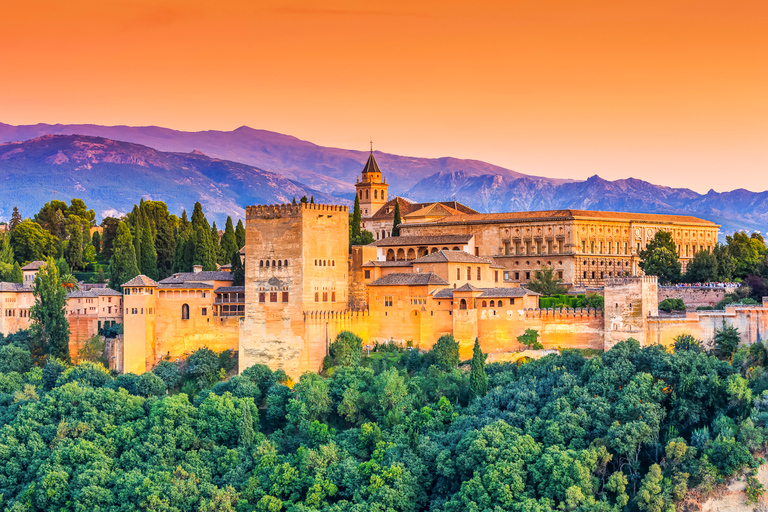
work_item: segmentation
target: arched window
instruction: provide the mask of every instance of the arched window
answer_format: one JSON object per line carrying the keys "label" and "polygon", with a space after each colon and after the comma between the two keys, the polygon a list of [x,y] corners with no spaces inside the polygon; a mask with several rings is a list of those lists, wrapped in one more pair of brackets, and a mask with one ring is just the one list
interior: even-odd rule
{"label": "arched window", "polygon": [[280,267],[282,267],[282,261],[280,260],[277,261],[277,266]]}
{"label": "arched window", "polygon": [[264,261],[262,260],[260,260],[260,267],[263,267],[264,265]]}
{"label": "arched window", "polygon": [[335,267],[335,260],[332,261],[332,266]]}
{"label": "arched window", "polygon": [[457,267],[456,272],[457,275],[456,279],[459,280],[461,279],[461,269]]}
{"label": "arched window", "polygon": [[268,259],[266,262],[266,267],[269,267],[270,266],[270,262]]}
{"label": "arched window", "polygon": [[466,310],[467,308],[467,304],[466,300],[462,298],[460,301],[459,305],[459,309],[462,310]]}
{"label": "arched window", "polygon": [[367,189],[365,192],[365,199],[368,199],[369,197],[369,193]]}
{"label": "arched window", "polygon": [[451,250],[457,251],[461,250],[458,248],[460,247],[453,247],[453,249]]}
{"label": "arched window", "polygon": [[359,192],[360,195],[360,199],[364,198],[363,197],[363,192],[361,189]]}
{"label": "arched window", "polygon": [[439,251],[438,250],[436,247],[433,247],[431,251],[431,253],[435,253]]}
{"label": "arched window", "polygon": [[374,199],[377,199],[378,197],[378,191],[376,190],[374,190]]}
{"label": "arched window", "polygon": [[483,308],[487,307],[487,303],[486,301],[482,301],[482,307],[485,307]]}
{"label": "arched window", "polygon": [[272,263],[272,267],[275,267],[276,265],[275,266],[275,262],[273,259]]}
{"label": "arched window", "polygon": [[182,320],[188,320],[189,318],[189,308],[188,304],[183,304],[182,307]]}
{"label": "arched window", "polygon": [[327,266],[327,260],[323,260],[323,266]]}
{"label": "arched window", "polygon": [[385,193],[383,190],[381,193],[381,199],[384,200],[385,200]]}
{"label": "arched window", "polygon": [[492,300],[490,302],[490,307],[495,307],[495,302],[496,301]]}
{"label": "arched window", "polygon": [[286,260],[288,259],[284,260],[284,262],[283,266],[287,267],[288,265],[288,260]]}
{"label": "arched window", "polygon": [[405,252],[401,247],[397,252],[397,260],[402,261],[400,260],[405,260]]}
{"label": "arched window", "polygon": [[389,261],[394,261],[395,259],[395,254],[393,249],[389,249],[387,252],[386,256],[386,260]]}
{"label": "arched window", "polygon": [[407,258],[409,260],[412,260],[416,258],[416,254],[413,248],[408,249]]}

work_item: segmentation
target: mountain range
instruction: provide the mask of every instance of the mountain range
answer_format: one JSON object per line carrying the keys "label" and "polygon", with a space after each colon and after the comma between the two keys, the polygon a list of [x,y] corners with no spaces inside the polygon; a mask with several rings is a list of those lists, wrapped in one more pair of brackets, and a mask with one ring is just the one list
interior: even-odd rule
{"label": "mountain range", "polygon": [[[5,184],[0,194],[0,218],[6,218],[15,203],[34,212],[51,197],[50,189],[61,189],[59,198],[81,197],[101,215],[112,210],[127,211],[141,196],[164,200],[172,211],[189,208],[198,199],[215,220],[228,214],[241,215],[246,204],[283,202],[302,195],[314,195],[316,200],[351,204],[355,183],[369,152],[325,147],[279,133],[242,127],[232,131],[187,132],[158,127],[43,124],[15,126],[0,123],[0,142],[11,143],[0,145],[0,179]],[[726,234],[739,229],[768,231],[768,192],[753,192],[741,189],[728,192],[700,194],[688,189],[664,187],[634,178],[610,181],[595,176],[583,181],[531,176],[480,161],[452,158],[421,158],[373,152],[390,186],[389,192],[420,202],[453,198],[483,212],[513,211],[563,208],[687,214],[718,222]],[[70,161],[64,162],[59,151]]]}

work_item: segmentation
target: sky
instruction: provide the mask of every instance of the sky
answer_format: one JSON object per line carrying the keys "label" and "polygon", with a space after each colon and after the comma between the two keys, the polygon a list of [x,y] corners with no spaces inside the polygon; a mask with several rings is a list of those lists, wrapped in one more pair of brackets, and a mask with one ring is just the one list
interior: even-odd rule
{"label": "sky", "polygon": [[81,123],[161,126],[183,130],[234,129],[243,125],[289,134],[321,145],[365,150],[371,137],[376,149],[389,153],[429,157],[450,156],[482,160],[528,174],[581,180],[596,174],[610,180],[633,177],[668,186],[721,191],[743,188],[754,191],[768,190],[768,1],[659,0],[351,1],[109,0],[3,0],[0,21],[0,122],[12,124]]}

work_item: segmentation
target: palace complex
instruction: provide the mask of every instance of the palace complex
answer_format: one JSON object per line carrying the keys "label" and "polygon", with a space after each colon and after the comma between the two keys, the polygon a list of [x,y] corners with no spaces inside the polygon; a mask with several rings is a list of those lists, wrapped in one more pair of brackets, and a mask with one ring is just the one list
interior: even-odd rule
{"label": "palace complex", "polygon": [[[427,351],[442,334],[453,334],[459,343],[462,360],[469,358],[476,337],[485,353],[512,352],[522,349],[516,338],[527,329],[536,329],[545,348],[608,348],[618,341],[632,337],[644,344],[670,344],[676,335],[687,332],[708,342],[724,323],[737,326],[745,344],[763,338],[768,330],[768,297],[761,305],[728,307],[723,311],[690,311],[683,316],[658,314],[659,297],[678,296],[702,305],[722,296],[717,291],[694,293],[659,288],[655,277],[641,275],[639,253],[660,229],[672,233],[683,268],[698,250],[711,250],[717,242],[718,225],[689,216],[563,210],[483,214],[457,202],[414,203],[400,197],[388,198],[386,180],[371,152],[356,186],[364,228],[374,234],[373,244],[349,248],[349,211],[346,206],[310,204],[248,206],[246,210],[245,286],[233,288],[231,274],[225,271],[180,273],[157,282],[140,275],[123,285],[124,296],[102,288],[70,293],[66,315],[79,326],[73,333],[72,347],[109,322],[123,322],[124,336],[113,352],[112,366],[119,371],[142,373],[164,358],[180,358],[200,347],[238,350],[240,370],[259,362],[298,377],[303,371],[318,371],[336,334],[346,329],[360,336],[365,344],[396,342]],[[592,289],[604,295],[605,310],[539,309],[539,295],[524,287],[543,266],[549,266],[572,289]],[[7,333],[29,326],[24,314],[33,301],[25,267],[24,284],[0,284],[0,331]],[[391,236],[396,206],[402,218],[399,236]]]}

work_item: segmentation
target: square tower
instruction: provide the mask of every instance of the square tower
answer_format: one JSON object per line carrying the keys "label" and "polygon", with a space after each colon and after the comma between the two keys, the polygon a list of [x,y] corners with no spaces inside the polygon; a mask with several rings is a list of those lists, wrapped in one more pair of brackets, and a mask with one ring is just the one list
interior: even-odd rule
{"label": "square tower", "polygon": [[326,354],[325,343],[316,347],[304,342],[304,313],[311,311],[345,311],[349,302],[348,283],[349,211],[345,206],[300,203],[296,205],[249,206],[246,212],[245,302],[245,316],[240,337],[240,371],[259,362],[274,369],[281,368],[296,378],[306,370],[318,371]]}
{"label": "square tower", "polygon": [[361,218],[366,219],[372,217],[387,201],[387,191],[388,185],[385,177],[382,181],[382,174],[371,150],[370,155],[362,171],[362,181],[358,180],[356,184],[356,191],[360,205],[361,211]]}

